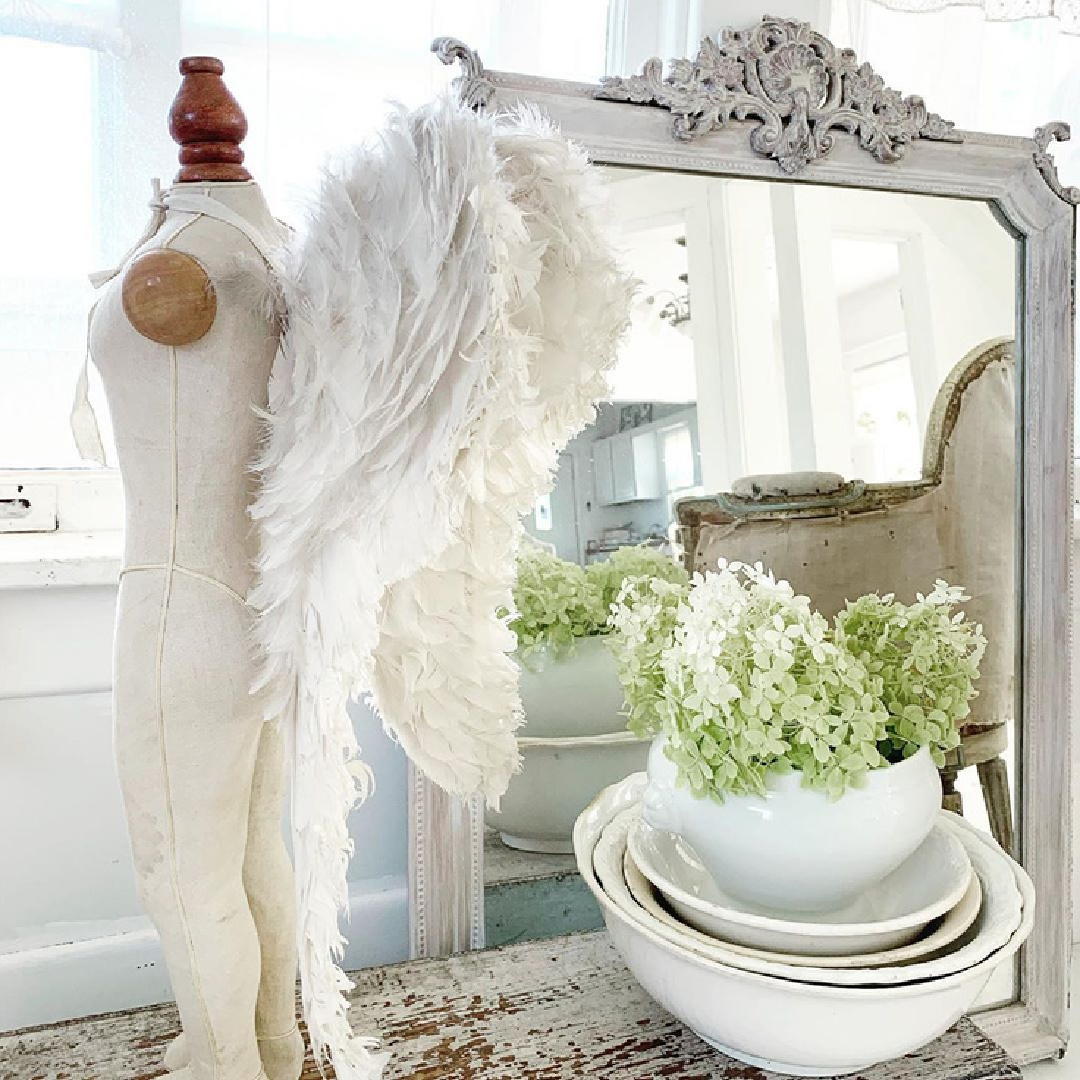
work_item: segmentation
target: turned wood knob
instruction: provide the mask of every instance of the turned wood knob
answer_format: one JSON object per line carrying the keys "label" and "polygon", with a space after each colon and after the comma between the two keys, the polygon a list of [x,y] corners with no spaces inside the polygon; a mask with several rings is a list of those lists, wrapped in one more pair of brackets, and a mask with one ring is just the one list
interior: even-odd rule
{"label": "turned wood knob", "polygon": [[125,273],[122,283],[122,307],[132,326],[142,335],[159,344],[174,346],[190,344],[204,336],[213,324],[217,306],[216,294],[212,282],[202,265],[191,255],[165,248],[148,252],[134,260]]}
{"label": "turned wood knob", "polygon": [[186,57],[180,61],[179,69],[184,78],[169,113],[169,131],[175,141],[180,144],[179,159],[181,167],[176,176],[176,182],[219,181],[246,181],[251,179],[250,173],[243,167],[244,153],[239,145],[247,135],[247,120],[241,108],[222,80],[224,65],[219,59],[212,57]]}

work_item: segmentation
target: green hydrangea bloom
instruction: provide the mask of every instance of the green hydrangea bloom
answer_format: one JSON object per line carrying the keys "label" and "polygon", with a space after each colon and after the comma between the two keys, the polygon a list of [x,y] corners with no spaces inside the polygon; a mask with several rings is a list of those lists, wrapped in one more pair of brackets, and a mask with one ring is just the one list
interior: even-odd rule
{"label": "green hydrangea bloom", "polygon": [[962,590],[939,580],[928,596],[918,595],[914,604],[902,604],[892,595],[869,594],[847,604],[835,619],[835,637],[850,654],[859,658],[871,676],[875,695],[880,698],[890,718],[885,739],[878,749],[890,761],[902,760],[926,745],[938,766],[943,767],[945,753],[959,745],[959,723],[968,716],[986,640],[981,627],[967,622],[963,613],[954,611],[956,605],[967,599]]}
{"label": "green hydrangea bloom", "polygon": [[656,549],[643,545],[619,548],[606,559],[589,564],[585,569],[586,580],[598,593],[606,618],[627,581],[636,582],[651,580],[659,580],[688,587],[690,576],[681,564]]}
{"label": "green hydrangea bloom", "polygon": [[519,552],[517,562],[518,576],[514,591],[516,613],[508,625],[517,634],[519,654],[526,661],[539,650],[548,648],[564,655],[573,649],[575,639],[610,633],[609,613],[624,584],[654,580],[679,583],[688,588],[689,576],[680,565],[658,551],[643,546],[620,549],[605,560],[583,567],[562,559],[535,544],[524,543]]}
{"label": "green hydrangea bloom", "polygon": [[571,648],[575,639],[594,635],[606,629],[606,616],[597,591],[589,583],[582,567],[564,560],[536,545],[527,543],[522,545],[517,560],[518,577],[514,590],[516,613],[509,626],[517,634],[519,651],[524,658],[539,649],[550,648],[556,651],[565,651]]}
{"label": "green hydrangea bloom", "polygon": [[726,795],[764,794],[768,773],[798,769],[806,785],[836,798],[863,781],[868,771],[900,760],[926,745],[937,762],[959,741],[958,724],[966,714],[986,639],[953,608],[965,598],[961,590],[939,583],[931,594],[906,607],[891,597],[866,596],[847,606],[831,626],[808,601],[759,567],[722,563],[717,571],[695,576],[691,588],[657,580],[624,585],[611,614],[614,649],[629,710],[631,728],[642,735],[664,733],[681,781],[697,794],[722,800]]}
{"label": "green hydrangea bloom", "polygon": [[672,643],[680,610],[690,592],[689,577],[682,581],[671,581],[661,578],[632,578],[625,581],[613,605],[609,623],[614,632],[610,640],[628,709],[628,728],[640,737],[652,736],[664,729],[666,677],[663,660]]}

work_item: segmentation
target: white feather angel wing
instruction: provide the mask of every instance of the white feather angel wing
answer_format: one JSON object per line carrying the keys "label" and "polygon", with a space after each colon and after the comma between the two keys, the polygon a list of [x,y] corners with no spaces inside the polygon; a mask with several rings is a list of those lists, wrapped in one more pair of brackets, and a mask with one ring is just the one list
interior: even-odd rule
{"label": "white feather angel wing", "polygon": [[618,268],[600,223],[601,181],[580,150],[567,141],[537,112],[525,110],[494,122],[495,145],[510,205],[524,226],[494,230],[491,265],[491,309],[482,348],[489,386],[467,429],[451,480],[454,538],[434,560],[387,589],[375,657],[374,701],[415,763],[445,789],[465,795],[480,790],[491,803],[497,802],[518,763],[512,733],[521,718],[516,667],[510,656],[517,642],[497,613],[511,611],[516,551],[523,530],[520,519],[551,486],[559,450],[592,419],[627,323],[632,286]]}
{"label": "white feather angel wing", "polygon": [[478,117],[447,98],[413,112],[395,111],[378,139],[358,149],[325,178],[306,232],[286,258],[282,289],[288,321],[282,345],[286,385],[278,388],[260,463],[262,491],[252,512],[263,534],[259,580],[251,600],[260,612],[258,638],[267,655],[264,681],[292,739],[294,844],[300,917],[298,932],[305,1015],[317,1055],[331,1053],[340,1080],[369,1080],[382,1072],[374,1040],[352,1036],[343,993],[351,984],[335,964],[345,944],[336,920],[347,898],[348,812],[368,787],[345,706],[351,697],[371,691],[384,720],[419,767],[448,790],[499,798],[518,762],[513,732],[520,718],[513,634],[507,627],[521,514],[549,487],[558,449],[590,419],[628,315],[630,289],[605,244],[594,213],[596,190],[583,156],[533,112],[499,120]]}

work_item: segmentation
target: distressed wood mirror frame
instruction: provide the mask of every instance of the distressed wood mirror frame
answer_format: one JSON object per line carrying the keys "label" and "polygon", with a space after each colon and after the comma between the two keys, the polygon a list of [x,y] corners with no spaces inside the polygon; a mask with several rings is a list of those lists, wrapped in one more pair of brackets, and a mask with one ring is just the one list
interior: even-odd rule
{"label": "distressed wood mirror frame", "polygon": [[[705,40],[696,59],[673,61],[665,73],[656,59],[632,79],[609,78],[597,86],[485,70],[476,54],[455,39],[439,38],[432,47],[443,63],[462,63],[456,89],[472,107],[499,111],[524,102],[539,107],[598,162],[724,176],[878,189],[987,201],[1018,241],[1018,310],[1020,505],[1019,690],[1017,831],[1019,856],[1038,889],[1035,929],[1020,956],[1017,1000],[977,1015],[977,1024],[1022,1064],[1061,1053],[1066,1045],[1070,948],[1070,701],[1074,267],[1074,213],[1080,190],[1061,186],[1048,147],[1053,140],[1069,138],[1067,125],[1051,123],[1028,138],[962,132],[926,109],[921,99],[892,92],[870,68],[803,24],[767,18],[755,27]],[[414,771],[410,775],[410,908],[412,948],[417,957],[483,947],[482,806],[450,798]]]}

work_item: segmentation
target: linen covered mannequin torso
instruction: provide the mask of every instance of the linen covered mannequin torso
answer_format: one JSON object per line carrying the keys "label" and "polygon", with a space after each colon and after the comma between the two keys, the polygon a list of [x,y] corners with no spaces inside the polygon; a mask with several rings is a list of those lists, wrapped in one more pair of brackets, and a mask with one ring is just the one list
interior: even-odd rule
{"label": "linen covered mannequin torso", "polygon": [[[103,300],[91,338],[113,405],[132,525],[121,598],[116,680],[118,756],[143,898],[161,932],[186,1035],[184,1080],[297,1080],[302,1062],[292,1017],[294,953],[281,944],[297,920],[270,791],[281,772],[268,766],[263,716],[279,718],[290,734],[294,847],[301,921],[295,933],[311,1050],[343,1080],[379,1080],[385,1060],[374,1037],[351,1030],[337,908],[347,900],[348,812],[370,787],[347,709],[349,696],[383,690],[384,719],[422,767],[461,793],[501,794],[517,762],[515,641],[500,613],[511,601],[515,553],[523,515],[549,487],[558,452],[592,417],[628,322],[633,285],[618,267],[597,212],[602,184],[583,153],[532,109],[502,120],[483,117],[449,96],[411,113],[395,108],[378,138],[354,149],[340,177],[328,170],[304,238],[282,245],[265,288],[235,258],[249,229],[256,205],[242,202],[244,117],[221,83],[221,61],[191,56],[169,118],[183,168],[154,231]],[[258,578],[244,602],[254,553],[247,522],[249,461],[261,480],[250,514],[259,527]],[[271,294],[288,314],[271,396],[266,381],[278,341],[267,313]],[[153,293],[170,280],[187,304],[174,324]],[[260,702],[252,701],[248,628],[257,629]],[[424,693],[395,694],[403,669],[424,673]],[[210,194],[242,201],[229,212],[189,183],[229,180]],[[275,410],[258,423],[252,409],[272,396]],[[75,434],[90,435],[77,399]],[[142,255],[153,246],[172,245],[173,255]]]}
{"label": "linen covered mannequin torso", "polygon": [[[207,216],[169,211],[160,230],[135,255],[164,247],[193,256],[206,271],[217,295],[217,312],[210,330],[193,344],[169,347],[149,340],[134,328],[122,309],[120,276],[106,287],[92,319],[90,353],[103,378],[112,416],[127,505],[125,557],[118,607],[114,683],[117,756],[142,902],[159,930],[186,1037],[169,1062],[187,1080],[258,1080],[296,1080],[303,1047],[295,1022],[295,912],[291,871],[280,830],[284,777],[280,734],[263,719],[263,703],[249,692],[257,669],[252,640],[253,615],[245,603],[257,549],[248,510],[255,490],[249,466],[254,458],[280,329],[258,297],[270,291],[269,270],[251,241],[236,226]],[[177,192],[209,195],[238,214],[273,245],[282,235],[254,182],[179,184]]]}
{"label": "linen covered mannequin torso", "polygon": [[[247,257],[242,273],[250,276],[263,261],[249,240],[227,223],[187,213],[169,213],[161,230],[138,253],[165,247],[193,255],[207,271],[219,296],[218,312],[211,330],[199,341],[175,348],[177,365],[175,403],[177,465],[174,515],[171,421],[170,348],[151,342],[134,330],[120,306],[120,281],[116,278],[97,304],[91,331],[91,353],[106,385],[128,505],[125,540],[125,567],[161,565],[170,561],[173,516],[176,520],[174,562],[181,568],[213,578],[243,596],[251,583],[255,541],[247,511],[255,490],[250,472],[260,428],[255,409],[267,407],[270,368],[278,345],[278,328],[251,302],[253,287],[241,281],[240,258]],[[173,189],[184,194],[207,194],[240,214],[271,242],[280,241],[281,226],[274,220],[257,185],[252,182],[183,184]]]}

